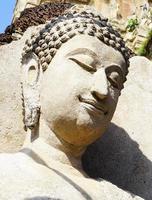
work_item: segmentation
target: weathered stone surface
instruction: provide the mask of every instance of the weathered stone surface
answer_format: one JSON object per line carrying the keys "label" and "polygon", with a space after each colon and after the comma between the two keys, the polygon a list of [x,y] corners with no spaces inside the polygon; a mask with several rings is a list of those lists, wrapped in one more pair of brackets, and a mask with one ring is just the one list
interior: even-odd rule
{"label": "weathered stone surface", "polygon": [[[1,169],[0,177],[1,181],[0,188],[0,199],[7,200],[24,200],[43,199],[45,200],[50,199],[54,199],[71,200],[71,196],[73,200],[78,200],[82,199],[87,200],[142,200],[142,198],[138,197],[127,192],[122,190],[116,186],[104,180],[97,181],[89,178],[81,173],[74,167],[66,163],[62,163],[55,159],[55,155],[61,156],[57,150],[49,145],[45,144],[39,139],[33,143],[33,149],[25,149],[21,152],[16,154],[4,154],[0,155],[0,171]],[[52,151],[51,156],[49,155],[50,150]]]}
{"label": "weathered stone surface", "polygon": [[[115,199],[136,200],[140,200],[141,198],[128,193],[108,182],[103,180],[98,182],[87,177],[68,163],[61,162],[58,158],[62,158],[63,155],[56,149],[38,139],[27,149],[22,150],[22,152],[15,154],[1,154],[0,157],[0,179],[3,180],[0,186],[0,199],[28,199],[37,198],[41,199],[54,198],[58,199],[59,198],[67,200],[71,200],[71,196],[73,195],[73,199],[78,199],[111,200]],[[3,150],[7,151],[14,148],[13,144],[18,148],[23,141],[23,131],[21,98],[20,75],[20,54],[26,37],[28,37],[32,29],[28,29],[22,39],[9,45],[4,46],[1,50],[1,54],[3,55],[3,60],[1,65],[4,70],[3,76],[0,82],[4,81],[4,85],[9,85],[7,90],[1,89],[1,94],[6,90],[6,94],[1,95],[1,97],[5,96],[1,102],[2,107],[1,112],[1,116],[5,113],[1,126],[2,134],[7,138],[10,134],[12,138],[14,137],[18,139],[13,143],[8,143],[8,146],[3,144],[3,136],[1,145]],[[19,131],[17,136],[13,135],[17,127]],[[6,130],[8,126],[11,127],[8,135]],[[17,109],[13,109],[14,105],[18,105]],[[14,88],[10,85],[13,81]],[[7,108],[11,107],[11,108],[7,113]],[[7,97],[9,102],[7,102],[5,97]],[[16,97],[14,100],[12,94]],[[50,152],[50,147],[51,149],[51,155]],[[14,89],[14,93],[12,93],[13,90]],[[10,71],[10,67],[12,67]]]}
{"label": "weathered stone surface", "polygon": [[138,16],[141,12],[141,7],[143,7],[143,5],[148,5],[148,2],[150,6],[151,5],[149,1],[147,0],[127,0],[129,1],[123,0],[108,0],[110,1],[105,0],[101,1],[102,0],[94,0],[93,3],[98,10],[99,10],[107,17],[113,18],[113,17],[117,18],[116,17],[127,19],[126,18],[134,13],[136,13]]}
{"label": "weathered stone surface", "polygon": [[[142,14],[142,10],[140,10],[140,15],[133,15],[128,17],[128,21],[127,22],[123,19],[120,20],[112,18],[110,20],[111,24],[114,26],[117,31],[121,33],[122,36],[125,41],[127,46],[131,49],[138,55],[143,55],[150,59],[151,60],[150,48],[151,44],[151,39],[150,41],[151,36],[152,24],[151,13],[150,9],[149,9],[145,11],[144,15]],[[131,26],[131,21],[134,22],[134,26]],[[133,27],[132,29],[131,31],[131,27]],[[136,23],[137,20],[137,25]]]}
{"label": "weathered stone surface", "polygon": [[16,43],[12,44],[9,46],[5,46],[0,48],[0,102],[0,151],[7,151],[17,149],[21,146],[23,138],[24,130],[23,132],[22,113],[21,100],[20,77],[20,59],[19,61],[20,55],[20,43],[18,46]]}
{"label": "weathered stone surface", "polygon": [[30,37],[29,36],[31,32],[30,28],[25,35],[21,40],[14,42],[8,45],[2,46],[0,48],[0,103],[0,152],[10,152],[18,150],[22,145],[24,140],[25,134],[24,130],[23,129],[24,125],[23,122],[22,105],[22,101],[20,78],[20,67],[21,63],[20,62],[22,49],[24,45],[26,37]]}
{"label": "weathered stone surface", "polygon": [[101,177],[124,189],[129,191],[134,194],[138,195],[147,200],[152,200],[152,189],[151,191],[152,183],[152,146],[151,144],[152,140],[152,136],[151,132],[152,128],[152,120],[151,116],[152,112],[152,88],[151,90],[152,80],[151,78],[152,74],[152,63],[147,59],[143,57],[135,57],[131,59],[131,65],[130,70],[126,84],[119,101],[115,115],[109,128],[100,141],[90,146],[86,152],[84,158],[84,166],[86,170],[93,177],[97,178]]}
{"label": "weathered stone surface", "polygon": [[[151,162],[152,158],[151,141],[151,132],[152,128],[151,118],[152,108],[151,104],[152,100],[151,81],[152,67],[150,61],[141,57],[136,57],[131,60],[132,65],[130,68],[130,73],[120,100],[117,110],[110,128],[100,141],[95,145],[90,146],[85,155],[87,160],[85,161],[89,167],[88,174],[90,169],[93,177],[101,177],[108,180],[118,186],[144,198],[144,199],[151,200],[152,195],[151,190],[152,183],[151,179],[152,175],[152,166]],[[1,60],[1,69],[2,71],[0,79],[1,86],[0,93],[1,100],[0,101],[0,112],[1,116],[0,125],[1,134],[0,141],[0,151],[14,151],[19,149],[24,139],[24,135],[22,119],[20,81],[19,79],[20,75],[19,68],[20,70],[20,56],[21,50],[24,44],[25,38],[29,36],[33,27],[27,31],[22,39],[0,48]],[[105,196],[105,199],[131,199],[139,199],[135,197],[123,192],[111,184],[103,181],[101,183],[104,192],[109,193],[109,197]],[[10,169],[13,161],[13,163],[20,160],[20,155],[13,159],[15,160],[10,161]],[[37,183],[41,181],[35,181],[35,188],[37,187]],[[25,158],[26,163],[31,162]],[[34,197],[32,192],[30,198]],[[7,156],[3,160],[7,161]],[[88,151],[90,160],[88,160]],[[33,184],[34,183],[30,183],[32,188]],[[84,184],[83,179],[81,184]],[[38,196],[41,194],[37,192]],[[40,187],[44,186],[43,183]]]}
{"label": "weathered stone surface", "polygon": [[46,3],[32,8],[28,8],[24,10],[19,18],[18,18],[10,25],[5,29],[5,33],[0,34],[0,45],[3,45],[9,43],[13,40],[15,40],[20,39],[27,28],[33,26],[37,26],[41,24],[45,24],[46,22],[51,20],[53,18],[63,14],[64,13],[74,5],[70,3]]}
{"label": "weathered stone surface", "polygon": [[16,3],[16,5],[14,10],[14,14],[13,21],[20,16],[21,12],[26,8],[29,8],[37,6],[43,3],[45,3],[50,2],[48,3],[57,2],[62,3],[66,2],[81,3],[87,3],[87,4],[91,1],[89,0],[27,0],[21,1],[23,0],[17,0]]}
{"label": "weathered stone surface", "polygon": [[147,0],[127,0],[129,1],[123,0],[101,0],[103,1],[99,0],[24,0],[26,1],[17,0],[16,5],[14,12],[14,16],[13,21],[18,17],[20,16],[21,11],[22,11],[26,8],[33,7],[45,2],[68,2],[79,3],[83,3],[93,5],[99,10],[103,13],[102,14],[106,16],[107,17],[117,17],[119,14],[119,17],[126,18],[136,12],[137,16],[140,13],[141,7],[142,6],[145,4],[149,3],[148,2]]}

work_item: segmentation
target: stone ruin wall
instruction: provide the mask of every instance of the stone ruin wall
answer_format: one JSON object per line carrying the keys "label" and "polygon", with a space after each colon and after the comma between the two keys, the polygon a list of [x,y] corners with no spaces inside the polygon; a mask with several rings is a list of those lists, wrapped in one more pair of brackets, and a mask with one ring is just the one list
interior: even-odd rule
{"label": "stone ruin wall", "polygon": [[[147,38],[150,31],[152,32],[152,0],[27,0],[21,1],[23,0],[17,0],[16,2],[16,6],[14,10],[14,12],[13,21],[20,16],[21,10],[22,12],[25,8],[34,7],[43,3],[50,2],[66,2],[81,3],[96,6],[97,10],[101,11],[104,16],[109,18],[112,24],[122,35],[127,44],[128,47],[130,48],[139,55],[142,55],[142,53],[140,54],[138,50],[142,48],[143,44],[146,43]],[[132,32],[128,31],[126,27],[128,22],[129,18],[137,18],[138,20],[138,26]],[[149,37],[148,40],[146,48],[147,50],[147,45],[150,50],[145,51],[150,52],[152,48],[152,37],[149,41]],[[147,54],[143,55],[151,59],[152,59],[152,55]],[[149,9],[149,11],[145,11],[145,7]]]}
{"label": "stone ruin wall", "polygon": [[26,8],[33,7],[41,4],[47,2],[66,2],[83,3],[93,5],[99,10],[102,10],[103,15],[104,15],[107,17],[117,17],[115,16],[120,15],[123,17],[121,18],[125,18],[130,15],[131,15],[136,12],[138,14],[141,7],[142,6],[145,4],[149,3],[150,5],[152,4],[152,0],[27,0],[21,1],[23,0],[17,0],[14,12],[13,22],[20,14],[22,10],[23,11]]}
{"label": "stone ruin wall", "polygon": [[39,5],[43,3],[59,2],[63,3],[66,2],[81,3],[89,4],[90,0],[23,0],[25,1],[21,0],[17,0],[16,3],[16,5],[14,11],[13,21],[15,21],[15,19],[19,17],[21,12],[26,8],[34,7]]}

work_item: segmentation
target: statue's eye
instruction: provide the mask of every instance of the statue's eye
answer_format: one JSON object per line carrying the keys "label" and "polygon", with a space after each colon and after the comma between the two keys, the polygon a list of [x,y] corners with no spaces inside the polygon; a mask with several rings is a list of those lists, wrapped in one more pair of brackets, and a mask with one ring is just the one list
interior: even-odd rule
{"label": "statue's eye", "polygon": [[111,85],[112,86],[117,89],[121,90],[123,87],[123,85],[121,77],[119,73],[117,72],[111,72],[107,74],[107,78],[109,82]]}
{"label": "statue's eye", "polygon": [[68,58],[78,64],[80,66],[87,71],[92,73],[96,72],[96,68],[79,60],[75,58]]}

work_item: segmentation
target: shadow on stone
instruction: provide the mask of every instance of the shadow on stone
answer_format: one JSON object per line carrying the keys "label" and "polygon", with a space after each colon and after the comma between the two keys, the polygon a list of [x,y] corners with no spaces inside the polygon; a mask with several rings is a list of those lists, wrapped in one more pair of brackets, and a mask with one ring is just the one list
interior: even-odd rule
{"label": "shadow on stone", "polygon": [[142,152],[139,148],[139,144],[131,139],[126,131],[120,127],[116,126],[115,124],[111,123],[109,128],[106,132],[101,139],[96,142],[88,147],[82,158],[82,164],[85,171],[89,176],[93,178],[98,179],[102,178],[116,185],[124,190],[126,190],[147,200],[152,200],[152,163]]}

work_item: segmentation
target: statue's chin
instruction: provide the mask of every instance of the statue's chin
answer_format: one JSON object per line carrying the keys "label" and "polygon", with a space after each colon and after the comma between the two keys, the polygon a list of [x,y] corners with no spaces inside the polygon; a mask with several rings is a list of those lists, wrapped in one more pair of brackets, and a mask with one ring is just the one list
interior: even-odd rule
{"label": "statue's chin", "polygon": [[63,150],[66,152],[70,153],[71,155],[75,157],[79,157],[83,154],[86,149],[87,145],[81,145],[83,146],[77,145],[75,145],[68,142],[62,138],[58,136],[57,136],[60,141],[61,141]]}
{"label": "statue's chin", "polygon": [[57,127],[59,128],[53,131],[57,137],[62,143],[63,144],[72,148],[79,149],[79,148],[81,149],[87,146],[95,141],[99,138],[100,138],[104,131],[105,131],[105,127],[99,127],[99,128],[92,126],[92,124],[88,126],[88,124],[81,124],[81,126],[77,126],[74,128],[73,129],[69,128]]}
{"label": "statue's chin", "polygon": [[89,117],[88,120],[85,118],[80,117],[77,119],[72,119],[60,118],[56,119],[51,123],[47,123],[47,125],[49,128],[49,130],[51,130],[61,142],[62,144],[68,148],[77,150],[86,148],[87,146],[95,141],[102,136],[106,128],[106,126],[104,126],[108,123],[103,123],[103,121],[101,120],[97,121],[92,121],[91,117],[90,119]]}

